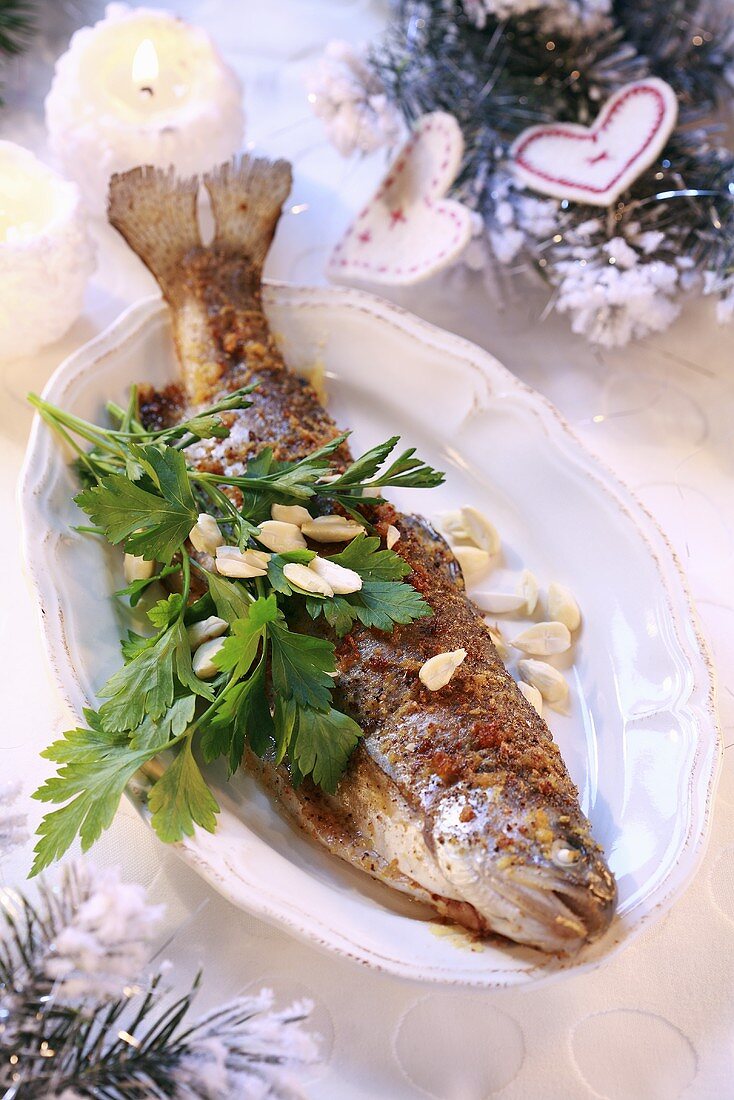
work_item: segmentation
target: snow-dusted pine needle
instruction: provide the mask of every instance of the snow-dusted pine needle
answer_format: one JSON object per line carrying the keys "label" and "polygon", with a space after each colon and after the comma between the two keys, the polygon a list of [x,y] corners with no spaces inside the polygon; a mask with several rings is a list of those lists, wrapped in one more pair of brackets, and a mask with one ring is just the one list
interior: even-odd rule
{"label": "snow-dusted pine needle", "polygon": [[142,887],[123,883],[116,871],[102,871],[84,862],[65,867],[56,886],[41,881],[38,904],[8,890],[2,897],[6,930],[0,942],[0,1095],[26,1100],[86,1100],[89,1096],[128,1097],[140,1100],[213,1100],[231,1096],[243,1100],[297,1100],[304,1095],[298,1072],[317,1060],[317,1041],[302,1026],[311,1008],[305,1001],[278,1012],[272,1009],[272,994],[266,990],[254,997],[241,997],[189,1024],[189,1013],[200,980],[183,996],[174,1001],[160,974],[145,974],[152,939],[163,909],[148,902]]}
{"label": "snow-dusted pine needle", "polygon": [[355,152],[370,153],[382,147],[394,144],[402,130],[400,115],[390,103],[379,80],[368,66],[363,56],[348,43],[334,40],[328,44],[322,58],[307,78],[308,99],[316,115],[324,121],[330,139],[342,156],[349,156]]}
{"label": "snow-dusted pine needle", "polygon": [[314,1037],[300,1026],[312,1009],[310,1002],[297,1002],[284,1010],[272,1012],[273,996],[271,990],[263,989],[257,997],[242,997],[200,1019],[186,1036],[187,1052],[182,1058],[176,1076],[181,1100],[197,1100],[200,1096],[212,1100],[226,1096],[241,1097],[245,1100],[258,1100],[262,1097],[295,1100],[304,1095],[295,1072],[318,1061],[318,1048]]}
{"label": "snow-dusted pine needle", "polygon": [[74,869],[80,901],[68,915],[68,921],[57,929],[43,964],[45,973],[54,984],[53,993],[57,1000],[73,1001],[93,998],[99,1001],[118,998],[125,988],[136,984],[149,957],[151,938],[163,915],[164,906],[148,903],[143,886],[123,883],[116,869],[99,869],[88,863],[78,863]]}

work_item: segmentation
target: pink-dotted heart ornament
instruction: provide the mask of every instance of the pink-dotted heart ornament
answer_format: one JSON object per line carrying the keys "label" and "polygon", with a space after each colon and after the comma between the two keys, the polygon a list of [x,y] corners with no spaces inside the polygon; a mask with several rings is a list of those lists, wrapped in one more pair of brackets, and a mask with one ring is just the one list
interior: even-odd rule
{"label": "pink-dotted heart ornament", "polygon": [[397,285],[415,283],[425,279],[454,260],[463,250],[471,237],[472,223],[470,210],[458,202],[444,198],[459,171],[464,145],[460,127],[452,115],[435,111],[418,119],[410,139],[400,152],[375,195],[356,218],[335,248],[327,264],[327,275],[333,279],[351,279]]}
{"label": "pink-dotted heart ornament", "polygon": [[656,159],[675,125],[678,111],[677,96],[668,84],[657,78],[649,78],[626,85],[609,99],[590,128],[570,123],[545,124],[531,127],[520,134],[511,147],[510,154],[516,176],[531,189],[543,194],[608,207]]}

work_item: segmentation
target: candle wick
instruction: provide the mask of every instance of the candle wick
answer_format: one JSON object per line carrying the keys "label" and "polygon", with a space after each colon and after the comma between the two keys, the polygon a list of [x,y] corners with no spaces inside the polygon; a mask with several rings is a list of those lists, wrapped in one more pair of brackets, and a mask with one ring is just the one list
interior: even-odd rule
{"label": "candle wick", "polygon": [[149,86],[144,86],[140,88],[140,94],[145,94],[152,97],[154,94],[154,89]]}

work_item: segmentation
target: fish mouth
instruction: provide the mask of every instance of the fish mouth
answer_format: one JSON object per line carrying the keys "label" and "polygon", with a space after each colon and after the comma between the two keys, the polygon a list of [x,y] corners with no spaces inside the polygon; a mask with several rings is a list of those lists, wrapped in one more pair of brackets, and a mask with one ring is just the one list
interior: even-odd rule
{"label": "fish mouth", "polygon": [[498,880],[494,877],[493,886],[507,903],[515,906],[512,938],[551,953],[575,954],[582,947],[600,938],[608,930],[614,915],[617,899],[616,884],[606,866],[600,864],[587,880],[573,880],[544,867],[514,867]]}
{"label": "fish mouth", "polygon": [[517,943],[537,948],[549,954],[572,955],[604,934],[613,919],[617,897],[615,880],[602,860],[595,860],[585,875],[567,875],[545,865],[513,865],[502,870],[484,867],[480,873],[476,865],[452,866],[451,881],[464,901],[473,907],[483,931],[498,933]]}

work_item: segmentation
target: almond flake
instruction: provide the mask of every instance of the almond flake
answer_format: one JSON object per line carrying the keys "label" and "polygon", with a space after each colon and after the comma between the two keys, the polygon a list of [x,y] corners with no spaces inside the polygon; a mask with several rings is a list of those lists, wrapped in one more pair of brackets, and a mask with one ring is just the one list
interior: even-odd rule
{"label": "almond flake", "polygon": [[386,534],[386,544],[388,549],[392,549],[399,540],[400,538],[400,532],[397,527],[393,525],[389,525]]}
{"label": "almond flake", "polygon": [[154,560],[149,561],[140,556],[125,553],[123,565],[125,578],[128,584],[138,580],[148,580],[153,576],[156,564]]}
{"label": "almond flake", "polygon": [[363,581],[360,574],[333,561],[318,556],[309,563],[309,568],[331,587],[334,594],[349,594],[361,590]]}
{"label": "almond flake", "polygon": [[525,613],[529,616],[533,614],[537,605],[538,599],[538,583],[534,574],[527,569],[521,574],[518,585],[518,593],[522,595],[525,606]]}
{"label": "almond flake", "polygon": [[538,715],[542,717],[543,703],[543,698],[539,690],[535,686],[520,680],[517,685],[521,693],[530,704],[534,708]]}
{"label": "almond flake", "polygon": [[331,597],[335,594],[330,584],[308,566],[300,563],[288,563],[283,568],[283,574],[288,581],[297,588],[311,594]]}
{"label": "almond flake", "polygon": [[505,592],[480,591],[471,593],[471,600],[481,611],[493,614],[503,614],[517,611],[524,607],[525,599],[521,594]]}
{"label": "almond flake", "polygon": [[499,535],[495,527],[483,513],[471,506],[464,506],[458,510],[450,511],[442,514],[438,519],[439,526],[446,535],[450,543],[471,545],[494,556],[500,552],[501,544]]}
{"label": "almond flake", "polygon": [[301,527],[303,523],[309,522],[312,518],[307,509],[300,505],[286,506],[276,503],[271,506],[271,517],[273,520],[286,522]]}
{"label": "almond flake", "polygon": [[266,520],[259,525],[259,534],[255,536],[258,541],[275,553],[284,553],[295,550],[306,548],[306,542],[297,524],[280,520]]}
{"label": "almond flake", "polygon": [[506,643],[499,626],[497,623],[493,623],[485,617],[484,621],[487,626],[490,637],[499,655],[504,662],[509,656],[509,651]]}
{"label": "almond flake", "polygon": [[473,546],[456,545],[452,547],[452,551],[460,566],[466,585],[470,585],[487,573],[490,568],[492,560],[488,552]]}
{"label": "almond flake", "polygon": [[537,689],[545,701],[557,708],[563,708],[568,700],[569,692],[568,684],[561,672],[546,662],[530,658],[519,660],[518,667],[520,674],[524,681]]}
{"label": "almond flake", "polygon": [[561,622],[573,633],[581,624],[581,616],[578,604],[570,590],[565,586],[557,582],[552,582],[548,589],[548,611],[551,619]]}
{"label": "almond flake", "polygon": [[189,539],[197,552],[204,553],[214,556],[216,549],[224,544],[225,540],[215,517],[207,513],[200,513],[197,522],[189,533]]}
{"label": "almond flake", "polygon": [[213,662],[214,657],[220,651],[225,642],[223,636],[203,643],[193,655],[192,664],[193,670],[197,678],[205,680],[214,678],[221,671]]}
{"label": "almond flake", "polygon": [[461,648],[456,650],[443,652],[438,654],[424,662],[419,671],[419,679],[428,690],[435,691],[447,685],[456,670],[464,660],[467,654],[465,649]]}
{"label": "almond flake", "polygon": [[263,577],[267,575],[267,565],[271,555],[263,552],[251,549],[241,552],[237,547],[229,546],[219,546],[216,551],[216,569],[219,574],[230,577],[249,579],[257,577]]}
{"label": "almond flake", "polygon": [[302,528],[303,535],[317,542],[330,543],[349,541],[364,531],[364,527],[355,521],[338,515],[327,515],[318,517],[304,524]]}
{"label": "almond flake", "polygon": [[558,654],[567,651],[571,645],[571,637],[568,629],[562,622],[540,622],[532,625],[515,637],[511,643],[514,648],[533,656],[546,656]]}
{"label": "almond flake", "polygon": [[187,637],[191,650],[193,651],[206,642],[222,636],[228,630],[228,625],[227,621],[216,616],[211,616],[201,621],[193,624],[187,629]]}

